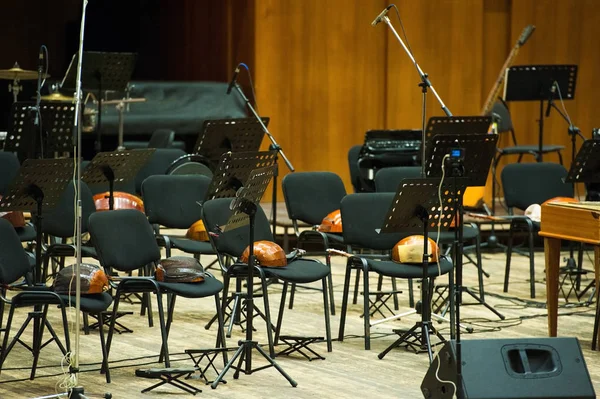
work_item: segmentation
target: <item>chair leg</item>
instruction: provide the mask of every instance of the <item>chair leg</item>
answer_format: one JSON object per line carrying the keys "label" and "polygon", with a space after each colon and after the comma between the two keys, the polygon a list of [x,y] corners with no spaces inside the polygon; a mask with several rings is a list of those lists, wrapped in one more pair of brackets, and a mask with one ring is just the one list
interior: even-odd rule
{"label": "chair leg", "polygon": [[411,278],[409,279],[408,280],[409,298],[409,306],[410,308],[414,308],[415,306],[414,298],[414,294],[413,279]]}
{"label": "chair leg", "polygon": [[391,278],[392,289],[394,292],[393,296],[394,310],[399,310],[399,305],[398,296],[396,292],[397,290],[397,285],[396,278],[394,277]]}
{"label": "chair leg", "polygon": [[369,270],[363,269],[363,296],[364,318],[363,316],[364,321],[365,343],[365,350],[370,350],[370,324],[369,301],[369,280],[368,271]]}
{"label": "chair leg", "polygon": [[102,364],[101,373],[105,373],[106,382],[109,383],[111,382],[110,372],[108,362],[108,354],[107,354],[105,338],[103,327],[104,327],[104,316],[102,312],[99,312],[97,316],[98,316],[98,326],[100,338],[101,347],[103,360],[102,359]]}
{"label": "chair leg", "polygon": [[106,373],[110,372],[109,369],[109,356],[112,342],[112,338],[114,333],[117,315],[120,299],[121,294],[121,290],[117,287],[117,289],[114,298],[113,309],[111,317],[107,340],[106,341]]}
{"label": "chair leg", "polygon": [[293,307],[295,297],[296,287],[296,283],[292,283],[291,285],[290,294],[289,308],[290,310],[294,308]]}
{"label": "chair leg", "polygon": [[168,337],[165,322],[164,316],[164,312],[162,300],[162,294],[158,289],[156,293],[157,301],[157,306],[159,314],[159,318],[160,328],[161,332],[162,346],[164,353],[165,367],[168,368],[170,367],[170,363],[168,347]]}
{"label": "chair leg", "polygon": [[[170,331],[171,325],[173,320],[173,316],[175,305],[176,299],[176,295],[172,294],[173,293],[168,293],[167,296],[167,312],[166,331],[167,341]],[[159,363],[162,363],[164,354],[163,349],[165,348],[162,348],[159,357]]]}
{"label": "chair leg", "polygon": [[357,304],[360,279],[361,269],[357,269],[357,273],[355,279],[355,287],[353,295],[353,304]]}
{"label": "chair leg", "polygon": [[276,327],[275,332],[274,345],[278,345],[279,338],[281,329],[285,306],[285,301],[287,293],[288,287],[288,282],[284,282],[281,295],[281,301],[278,314]]}
{"label": "chair leg", "polygon": [[513,227],[514,227],[512,223],[509,229],[509,234],[507,246],[505,271],[504,282],[503,292],[508,292],[509,279],[511,259],[512,255],[513,237],[514,232]]}
{"label": "chair leg", "polygon": [[345,322],[348,303],[349,288],[351,277],[351,272],[352,268],[351,264],[351,260],[347,260],[346,269],[342,300],[342,305],[341,309],[339,329],[338,336],[338,341],[343,342],[344,336]]}
{"label": "chair leg", "polygon": [[[331,328],[330,323],[330,319],[328,299],[328,291],[327,287],[328,283],[327,278],[322,278],[323,299],[323,303],[325,323],[326,335],[327,347],[327,351],[330,352],[332,351]],[[328,275],[331,276],[331,274]]]}
{"label": "chair leg", "polygon": [[[217,314],[218,322],[218,326],[217,343],[216,347],[226,348],[226,344],[224,326],[224,322],[222,309],[220,305],[220,300],[218,292],[214,297],[215,301],[215,306]],[[227,352],[225,349],[223,352],[223,359],[224,365],[228,363],[228,357]]]}
{"label": "chair leg", "polygon": [[[270,307],[268,297],[268,290],[266,278],[265,278],[263,273],[259,270],[261,278],[261,282],[263,294],[263,301],[265,309],[264,310],[267,327],[267,336],[269,348],[270,356],[271,358],[275,358],[275,353],[273,341],[273,331],[271,319],[270,314]],[[247,308],[247,317],[249,317],[249,313]],[[282,303],[282,306],[285,306],[285,303]],[[284,287],[286,283],[285,282]]]}
{"label": "chair leg", "polygon": [[330,272],[328,276],[328,281],[329,295],[331,310],[331,315],[335,315],[335,303],[333,285],[331,261],[331,255],[327,252],[325,257],[327,266],[328,266]]}

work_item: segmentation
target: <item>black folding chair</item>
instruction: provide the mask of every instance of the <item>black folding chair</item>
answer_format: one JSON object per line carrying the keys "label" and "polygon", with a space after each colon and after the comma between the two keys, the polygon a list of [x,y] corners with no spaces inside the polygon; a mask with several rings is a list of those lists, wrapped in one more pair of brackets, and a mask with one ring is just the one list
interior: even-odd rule
{"label": "black folding chair", "polygon": [[[509,214],[513,215],[514,209],[518,209],[523,211],[533,204],[541,204],[547,200],[556,197],[573,197],[574,193],[573,184],[562,182],[567,175],[567,171],[562,165],[553,163],[532,163],[520,164],[507,164],[503,169],[501,175],[502,184],[504,188],[504,197]],[[513,234],[524,227],[527,233],[529,254],[530,272],[530,292],[531,298],[535,298],[535,277],[534,254],[534,233],[539,231],[540,223],[524,217],[511,217],[504,281],[504,292],[508,291],[510,269],[513,246]]]}
{"label": "black folding chair", "polygon": [[[120,210],[94,213],[90,218],[89,230],[101,264],[109,274],[113,270],[127,273],[145,267],[153,269],[160,260],[160,249],[156,241],[153,230],[145,215],[136,210]],[[225,339],[222,333],[223,320],[220,307],[219,294],[223,288],[223,284],[207,273],[205,280],[200,283],[175,283],[159,282],[152,277],[136,276],[119,277],[115,282],[116,287],[115,300],[107,342],[107,356],[109,355],[121,293],[154,293],[157,297],[157,303],[161,333],[162,345],[161,358],[163,355],[166,368],[170,367],[170,361],[167,341],[170,327],[172,323],[176,296],[181,296],[187,298],[195,298],[214,297],[219,323],[219,330],[217,336],[217,346],[225,347]],[[162,293],[169,294],[167,319],[165,320],[162,301]],[[225,363],[227,356],[225,351],[223,355]]]}
{"label": "black folding chair", "polygon": [[[309,259],[297,259],[289,261],[286,267],[269,267],[257,266],[257,277],[261,279],[265,305],[265,313],[267,324],[267,332],[271,357],[275,356],[274,347],[278,342],[281,330],[285,305],[285,300],[289,283],[304,284],[321,281],[323,292],[323,303],[326,334],[327,350],[332,351],[328,298],[327,280],[330,270],[327,266],[315,260]],[[211,234],[211,240],[217,252],[222,267],[225,273],[225,287],[229,286],[226,281],[231,277],[245,277],[243,270],[248,268],[246,264],[234,264],[228,267],[223,260],[226,255],[235,259],[239,258],[248,245],[249,231],[249,226],[243,226],[228,232],[219,232],[217,236]],[[203,208],[203,218],[205,225],[210,232],[220,231],[216,226],[224,226],[228,221],[232,211],[230,209],[231,199],[224,198],[212,200],[205,202]],[[270,311],[268,302],[267,283],[268,278],[276,278],[283,282],[282,294],[274,340],[271,336]],[[265,240],[274,242],[274,240],[269,222],[261,207],[259,207],[255,216],[255,230],[254,235],[255,241]],[[227,296],[224,291],[223,299]]]}

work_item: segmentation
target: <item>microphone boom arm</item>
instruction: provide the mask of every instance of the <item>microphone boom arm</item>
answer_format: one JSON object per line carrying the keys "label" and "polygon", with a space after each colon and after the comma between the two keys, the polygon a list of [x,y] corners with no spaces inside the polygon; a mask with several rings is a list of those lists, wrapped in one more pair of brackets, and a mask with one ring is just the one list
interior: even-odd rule
{"label": "microphone boom arm", "polygon": [[269,131],[256,111],[252,106],[249,100],[245,95],[243,91],[237,82],[235,82],[234,87],[250,110],[253,115],[256,119],[271,142],[273,147],[280,154],[289,170],[293,173],[295,171],[294,167],[285,155],[283,151]]}
{"label": "microphone boom arm", "polygon": [[382,19],[385,24],[387,24],[390,29],[402,46],[412,62],[415,66],[421,78],[422,82],[426,87],[430,88],[440,105],[446,116],[450,117],[453,115],[450,111],[446,106],[429,80],[427,74],[424,73],[414,58],[411,52],[407,47],[391,23],[388,16],[384,15]]}

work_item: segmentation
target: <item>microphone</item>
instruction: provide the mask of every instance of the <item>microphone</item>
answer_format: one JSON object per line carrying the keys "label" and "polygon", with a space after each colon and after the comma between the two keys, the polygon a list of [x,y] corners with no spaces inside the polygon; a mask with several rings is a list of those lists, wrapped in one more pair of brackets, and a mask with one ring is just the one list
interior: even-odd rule
{"label": "microphone", "polygon": [[388,12],[393,6],[394,5],[389,5],[375,18],[371,24],[373,26],[375,26],[382,21],[382,19],[386,16]]}
{"label": "microphone", "polygon": [[234,73],[232,77],[232,79],[227,89],[226,94],[230,94],[236,83],[237,77],[240,71],[239,66],[239,64],[234,71]]}
{"label": "microphone", "polygon": [[550,87],[549,97],[545,114],[545,117],[549,117],[551,111],[551,107],[553,102],[554,96],[554,94],[556,90],[556,85],[553,81],[551,88]]}

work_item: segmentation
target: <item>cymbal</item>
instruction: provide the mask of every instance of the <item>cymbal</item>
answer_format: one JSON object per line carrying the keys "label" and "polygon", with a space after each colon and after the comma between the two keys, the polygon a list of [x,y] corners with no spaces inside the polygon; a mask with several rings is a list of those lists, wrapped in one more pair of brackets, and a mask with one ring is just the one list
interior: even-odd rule
{"label": "cymbal", "polygon": [[41,99],[43,101],[74,101],[74,97],[67,96],[61,93],[57,92],[49,95],[42,96]]}
{"label": "cymbal", "polygon": [[[0,79],[11,80],[34,80],[38,78],[38,72],[33,70],[25,70],[19,67],[18,63],[14,64],[13,68],[0,70]],[[42,76],[42,78],[46,78],[51,76],[47,74]]]}

